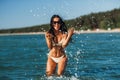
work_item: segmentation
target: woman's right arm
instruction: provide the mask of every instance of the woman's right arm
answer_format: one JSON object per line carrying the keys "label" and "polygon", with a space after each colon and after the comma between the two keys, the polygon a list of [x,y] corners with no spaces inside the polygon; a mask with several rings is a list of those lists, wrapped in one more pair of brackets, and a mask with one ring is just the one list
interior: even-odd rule
{"label": "woman's right arm", "polygon": [[49,49],[52,49],[52,35],[50,33],[46,32],[45,35],[47,45]]}

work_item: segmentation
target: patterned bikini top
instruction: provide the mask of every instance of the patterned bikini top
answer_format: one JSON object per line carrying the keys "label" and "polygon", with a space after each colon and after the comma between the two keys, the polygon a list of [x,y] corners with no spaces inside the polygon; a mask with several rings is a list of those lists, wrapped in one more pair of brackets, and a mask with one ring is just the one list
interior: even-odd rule
{"label": "patterned bikini top", "polygon": [[52,40],[52,45],[55,46],[62,46],[63,40],[63,39],[57,43]]}

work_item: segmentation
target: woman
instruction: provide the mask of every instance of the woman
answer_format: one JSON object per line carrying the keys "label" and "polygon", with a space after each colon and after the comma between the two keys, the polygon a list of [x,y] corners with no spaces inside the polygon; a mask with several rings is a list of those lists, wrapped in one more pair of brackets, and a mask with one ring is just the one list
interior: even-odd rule
{"label": "woman", "polygon": [[46,68],[46,75],[49,76],[50,76],[55,73],[56,67],[58,65],[57,75],[59,76],[62,75],[62,74],[65,69],[67,61],[67,56],[65,54],[64,49],[68,44],[70,40],[70,39],[72,36],[74,32],[74,30],[72,27],[67,33],[67,29],[65,24],[59,15],[54,15],[51,17],[50,28],[48,32],[46,32],[45,36],[47,45],[50,50],[49,55],[48,53],[48,58]]}

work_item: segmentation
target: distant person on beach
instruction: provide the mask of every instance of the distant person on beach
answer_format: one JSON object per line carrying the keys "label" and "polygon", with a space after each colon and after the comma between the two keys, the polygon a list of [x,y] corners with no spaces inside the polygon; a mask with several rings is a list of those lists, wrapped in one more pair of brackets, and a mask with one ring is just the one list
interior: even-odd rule
{"label": "distant person on beach", "polygon": [[[45,36],[47,45],[50,51],[49,50],[48,58],[46,66],[46,75],[49,76],[53,76],[51,75],[55,74],[56,69],[57,69],[57,75],[60,76],[62,75],[65,69],[67,62],[67,57],[65,53],[64,49],[68,44],[70,40],[70,39],[72,36],[74,32],[74,28],[70,28],[67,32],[67,28],[61,17],[58,15],[54,15],[51,17],[50,26],[49,32],[48,30],[45,34]],[[56,68],[57,66],[59,68]]]}

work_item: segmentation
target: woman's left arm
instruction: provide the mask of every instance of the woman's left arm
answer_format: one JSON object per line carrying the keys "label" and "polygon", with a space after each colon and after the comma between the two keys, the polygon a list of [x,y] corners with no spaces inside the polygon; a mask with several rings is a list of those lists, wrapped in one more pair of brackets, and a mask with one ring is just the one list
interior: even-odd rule
{"label": "woman's left arm", "polygon": [[65,48],[68,44],[70,40],[70,39],[74,33],[74,28],[70,28],[68,32],[68,35],[65,36],[65,39],[63,43],[62,42],[62,47]]}

